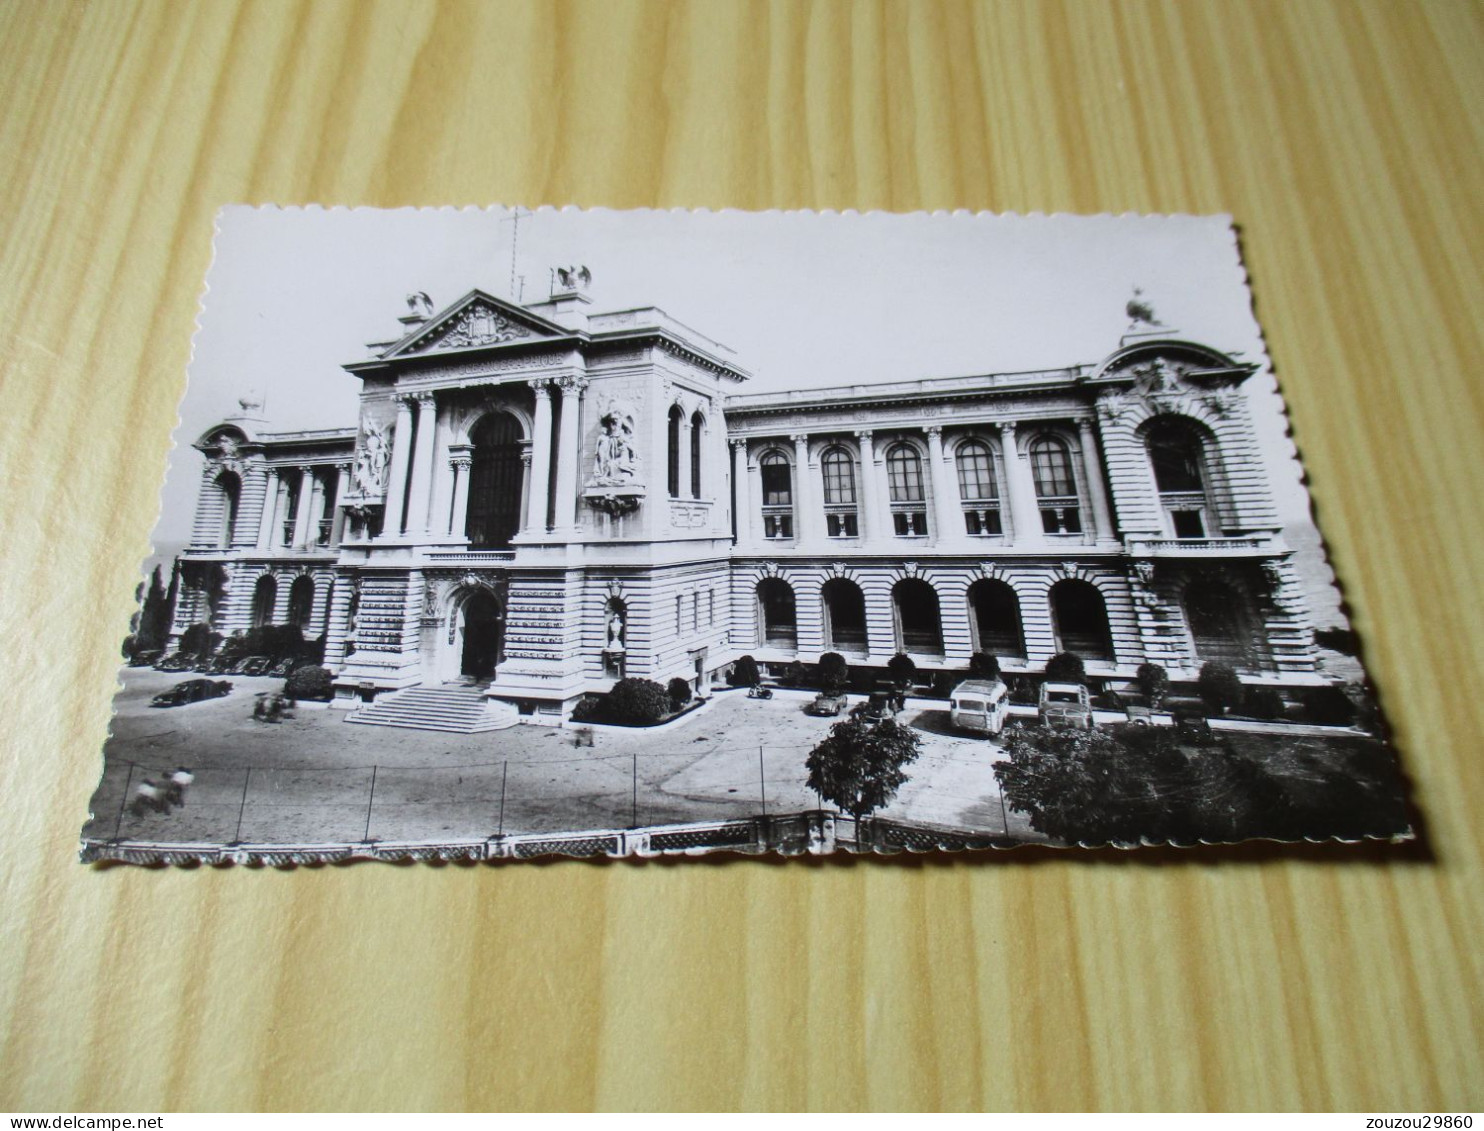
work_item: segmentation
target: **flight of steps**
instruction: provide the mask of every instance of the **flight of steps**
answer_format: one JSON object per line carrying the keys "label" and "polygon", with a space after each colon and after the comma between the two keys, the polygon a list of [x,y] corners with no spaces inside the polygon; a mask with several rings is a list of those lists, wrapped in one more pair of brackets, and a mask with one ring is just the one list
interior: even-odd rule
{"label": "flight of steps", "polygon": [[458,733],[473,733],[497,730],[518,724],[518,711],[513,705],[486,702],[480,689],[460,686],[414,687],[384,697],[350,712],[346,717],[346,722]]}

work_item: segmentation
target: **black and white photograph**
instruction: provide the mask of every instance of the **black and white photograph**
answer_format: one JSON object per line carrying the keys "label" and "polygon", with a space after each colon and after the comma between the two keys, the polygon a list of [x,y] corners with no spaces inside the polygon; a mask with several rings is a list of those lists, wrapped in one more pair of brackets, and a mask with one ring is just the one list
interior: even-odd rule
{"label": "black and white photograph", "polygon": [[88,862],[294,864],[358,859],[501,860],[737,853],[807,854],[1410,839],[1406,793],[1312,511],[1278,388],[1324,377],[1274,369],[1267,357],[1231,217],[687,212],[504,208],[382,211],[240,207],[220,212],[185,394],[80,856]]}

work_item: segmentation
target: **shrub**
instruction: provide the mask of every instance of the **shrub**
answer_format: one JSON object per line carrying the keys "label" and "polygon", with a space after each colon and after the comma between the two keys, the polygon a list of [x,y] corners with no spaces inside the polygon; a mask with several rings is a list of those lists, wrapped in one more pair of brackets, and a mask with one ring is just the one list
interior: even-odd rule
{"label": "shrub", "polygon": [[977,680],[990,681],[999,680],[1001,675],[999,662],[996,656],[987,652],[980,651],[971,655],[969,666],[969,678]]}
{"label": "shrub", "polygon": [[728,684],[733,687],[752,687],[758,685],[761,681],[761,676],[755,658],[749,654],[743,656],[736,661],[727,677]]}
{"label": "shrub", "polygon": [[1081,684],[1086,682],[1085,664],[1081,657],[1072,652],[1063,652],[1054,656],[1047,664],[1045,674],[1047,680],[1053,682],[1061,682]]}
{"label": "shrub", "polygon": [[607,695],[604,704],[608,716],[616,722],[635,724],[648,724],[658,722],[670,713],[670,698],[663,687],[654,681],[642,678],[629,677],[619,680]]}
{"label": "shrub", "polygon": [[1197,683],[1198,692],[1207,710],[1216,715],[1223,715],[1242,706],[1245,696],[1245,690],[1234,668],[1227,664],[1211,661],[1202,666]]}
{"label": "shrub", "polygon": [[284,694],[293,699],[327,701],[333,696],[332,674],[327,668],[309,665],[297,668],[287,678],[284,689]]}
{"label": "shrub", "polygon": [[899,652],[888,661],[887,670],[892,682],[900,689],[905,691],[911,687],[916,679],[917,667],[914,661],[904,653]]}
{"label": "shrub", "polygon": [[1285,704],[1281,694],[1276,688],[1254,686],[1247,689],[1244,708],[1247,714],[1254,718],[1264,720],[1279,720],[1285,716]]}
{"label": "shrub", "polygon": [[850,674],[848,664],[843,656],[835,652],[828,652],[821,656],[818,668],[820,687],[825,694],[836,697],[843,692],[849,681]]}
{"label": "shrub", "polygon": [[602,711],[602,697],[590,694],[584,694],[571,710],[570,719],[574,722],[601,721]]}
{"label": "shrub", "polygon": [[210,626],[204,623],[191,624],[183,633],[178,644],[178,651],[182,656],[209,657],[223,641],[220,634],[212,632]]}
{"label": "shrub", "polygon": [[1355,704],[1340,686],[1326,686],[1312,689],[1304,695],[1303,702],[1311,721],[1319,725],[1348,726],[1354,722],[1356,714]]}
{"label": "shrub", "polygon": [[1146,663],[1140,665],[1136,673],[1136,681],[1150,708],[1157,709],[1168,693],[1169,681],[1166,669],[1157,663]]}
{"label": "shrub", "polygon": [[679,677],[669,679],[666,690],[672,709],[677,710],[692,700],[692,690],[687,680]]}

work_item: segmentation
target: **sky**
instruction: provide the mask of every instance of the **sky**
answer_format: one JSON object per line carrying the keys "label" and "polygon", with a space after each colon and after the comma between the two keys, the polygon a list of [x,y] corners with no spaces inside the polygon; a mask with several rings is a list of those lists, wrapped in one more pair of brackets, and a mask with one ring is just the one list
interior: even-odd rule
{"label": "sky", "polygon": [[[163,545],[188,539],[202,457],[188,445],[237,408],[237,397],[256,392],[272,430],[356,425],[359,381],[340,366],[372,356],[364,343],[397,338],[408,293],[426,291],[439,311],[476,286],[498,296],[544,300],[554,266],[586,265],[592,273],[593,312],[652,305],[737,351],[731,359],[754,375],[742,392],[1060,367],[1098,361],[1116,349],[1129,321],[1124,308],[1136,285],[1172,332],[1258,363],[1266,360],[1229,217],[1026,217],[983,214],[769,213],[539,209],[514,223],[509,209],[287,209],[235,206],[222,210],[155,542]],[[1266,367],[1247,386],[1285,521],[1305,521],[1308,508],[1274,384]]]}

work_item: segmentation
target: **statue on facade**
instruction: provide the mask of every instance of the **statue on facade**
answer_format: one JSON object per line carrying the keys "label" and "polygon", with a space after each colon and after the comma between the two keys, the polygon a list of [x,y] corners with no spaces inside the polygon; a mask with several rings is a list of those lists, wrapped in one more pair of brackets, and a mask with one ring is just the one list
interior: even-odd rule
{"label": "statue on facade", "polygon": [[621,651],[625,649],[625,622],[622,612],[619,608],[611,606],[610,613],[607,623],[607,641],[605,651]]}
{"label": "statue on facade", "polygon": [[429,295],[425,292],[416,292],[406,296],[406,301],[410,315],[417,316],[425,319],[431,317],[434,310],[433,303]]}
{"label": "statue on facade", "polygon": [[1136,286],[1133,291],[1133,296],[1126,305],[1126,312],[1131,321],[1129,329],[1134,330],[1142,326],[1154,328],[1161,327],[1165,325],[1157,319],[1152,305],[1142,298],[1143,293],[1142,289]]}
{"label": "statue on facade", "polygon": [[391,435],[394,429],[394,425],[381,425],[369,420],[364,423],[364,440],[356,456],[352,471],[352,481],[356,493],[362,496],[375,496],[383,494],[389,468]]}
{"label": "statue on facade", "polygon": [[638,473],[638,457],[632,442],[632,418],[616,408],[611,408],[601,419],[602,434],[597,441],[594,462],[592,485],[618,486],[630,484]]}

